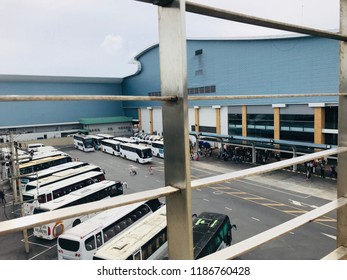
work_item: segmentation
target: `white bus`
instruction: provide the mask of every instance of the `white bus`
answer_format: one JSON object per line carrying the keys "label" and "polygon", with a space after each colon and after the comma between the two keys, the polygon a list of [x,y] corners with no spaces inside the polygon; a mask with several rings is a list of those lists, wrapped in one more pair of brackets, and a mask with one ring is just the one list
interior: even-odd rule
{"label": "white bus", "polygon": [[[167,224],[165,206],[147,218],[141,221],[136,225],[127,231],[118,235],[103,246],[95,253],[93,259],[100,260],[129,260],[168,259],[167,234]],[[229,217],[223,214],[210,212],[203,212],[193,220],[193,241],[194,259],[199,259],[205,256],[227,247],[231,245],[232,239],[231,229],[236,225],[231,224]]]}
{"label": "white bus", "polygon": [[104,211],[98,214],[79,225],[70,229],[58,237],[57,246],[59,260],[65,259],[74,260],[92,260],[94,254],[99,247],[124,230],[128,229],[139,221],[146,217],[160,208],[161,204],[158,199],[154,199],[145,203],[141,202]]}
{"label": "white bus", "polygon": [[151,148],[153,156],[158,156],[156,157],[164,158],[164,145],[163,141],[153,141],[151,145]]}
{"label": "white bus", "polygon": [[136,260],[157,259],[160,254],[167,248],[167,236],[166,207],[163,207],[152,214],[140,221],[135,225],[127,230],[119,234],[98,249],[93,258],[95,260]]}
{"label": "white bus", "polygon": [[80,134],[76,134],[73,136],[74,142],[74,147],[85,152],[90,152],[95,151],[93,143],[93,138],[89,137],[91,136]]}
{"label": "white bus", "polygon": [[21,185],[23,192],[25,191],[25,187],[27,183],[48,177],[58,172],[70,169],[73,169],[88,165],[88,163],[83,162],[79,162],[73,161],[75,162],[69,162],[55,166],[39,171],[34,174],[29,174],[24,176],[20,178]]}
{"label": "white bus", "polygon": [[86,164],[78,168],[74,168],[68,169],[53,173],[49,176],[44,177],[37,180],[31,180],[33,181],[27,183],[23,189],[23,193],[27,192],[31,190],[41,188],[47,185],[54,183],[82,174],[92,171],[102,171],[105,173],[100,167],[95,165],[90,164]]}
{"label": "white bus", "polygon": [[119,156],[120,154],[120,147],[119,149],[120,142],[119,142],[115,140],[107,139],[105,139],[101,141],[101,151],[108,153],[115,156]]}
{"label": "white bus", "polygon": [[32,144],[28,144],[27,149],[28,152],[37,152],[38,150],[38,148],[43,147],[45,147],[45,145],[41,143],[30,143]]}
{"label": "white bus", "polygon": [[93,141],[93,145],[95,150],[100,150],[101,146],[101,142],[104,138],[102,136],[94,135],[90,135],[90,137],[91,137]]}
{"label": "white bus", "polygon": [[137,141],[134,139],[127,137],[114,137],[113,139],[121,143],[130,143],[137,144]]}
{"label": "white bus", "polygon": [[19,164],[19,171],[20,175],[26,175],[28,174],[37,172],[42,170],[47,169],[53,166],[55,166],[69,162],[72,162],[72,158],[70,156],[66,155],[59,155],[57,156],[47,157],[40,159],[30,161],[25,163]]}
{"label": "white bus", "polygon": [[104,139],[113,139],[114,137],[114,135],[109,134],[105,134],[101,133],[100,134],[96,134],[96,136],[102,137]]}
{"label": "white bus", "polygon": [[[58,199],[49,202],[44,205],[34,209],[34,214],[38,214],[55,210],[83,204],[109,198],[123,194],[123,187],[121,182],[105,180],[91,185],[87,187],[73,192]],[[67,230],[83,222],[96,214],[84,215],[54,222],[34,228],[34,236],[45,239],[51,240],[56,238]]]}
{"label": "white bus", "polygon": [[35,207],[38,207],[53,200],[57,199],[66,195],[72,192],[86,187],[97,182],[105,180],[104,172],[99,171],[93,171],[78,175],[73,177],[49,184],[41,188],[37,189],[33,189],[23,194],[23,205],[24,215],[31,215]]}
{"label": "white bus", "polygon": [[147,163],[152,161],[152,152],[150,147],[146,147],[142,145],[133,144],[127,143],[123,143],[119,145],[120,149],[120,156],[126,159],[128,159],[142,164]]}

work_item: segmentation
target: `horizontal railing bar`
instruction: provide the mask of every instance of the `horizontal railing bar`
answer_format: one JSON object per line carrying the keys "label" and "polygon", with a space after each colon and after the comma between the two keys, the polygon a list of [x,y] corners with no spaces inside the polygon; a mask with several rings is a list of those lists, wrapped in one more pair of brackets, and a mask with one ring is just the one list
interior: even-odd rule
{"label": "horizontal railing bar", "polygon": [[202,258],[202,260],[218,260],[233,259],[246,253],[256,248],[289,232],[322,216],[330,212],[343,206],[347,205],[347,197],[342,197],[304,214],[297,217],[286,222],[254,236],[242,241],[235,244],[222,250]]}
{"label": "horizontal railing bar", "polygon": [[[153,190],[141,192],[133,194],[120,196],[107,200],[76,206],[67,210],[65,209],[56,210],[52,212],[33,215],[2,222],[0,222],[0,236],[10,233],[30,228],[60,219],[70,218],[84,214],[93,213],[124,205],[156,198],[162,197],[174,193],[179,190],[170,186],[159,188]],[[199,188],[222,182],[239,179],[250,176],[264,173],[290,166],[297,163],[304,162],[334,154],[342,153],[347,151],[347,147],[339,147],[319,152],[266,165],[248,169],[201,179],[194,180],[190,183],[192,188]]]}
{"label": "horizontal railing bar", "polygon": [[191,184],[192,189],[194,189],[218,183],[234,180],[240,179],[251,176],[265,173],[280,169],[300,163],[307,162],[319,158],[321,158],[336,154],[342,153],[347,151],[347,147],[339,147],[331,149],[313,153],[293,158],[272,163],[242,170],[209,177],[207,178],[197,179],[192,181]]}
{"label": "horizontal railing bar", "polygon": [[[35,101],[173,101],[177,100],[177,96],[134,96],[112,95],[2,95],[0,98],[0,102],[12,102]],[[332,97],[347,96],[347,93],[304,93],[300,94],[272,94],[250,95],[204,95],[202,96],[188,95],[188,100],[192,101],[197,100],[216,100],[243,99],[258,99],[281,98],[289,98],[312,97]]]}
{"label": "horizontal railing bar", "polygon": [[122,195],[112,198],[71,207],[33,215],[18,218],[0,222],[0,236],[30,228],[59,220],[87,214],[94,213],[117,207],[134,203],[162,197],[179,191],[179,189],[168,186],[152,190],[135,193],[126,195]]}
{"label": "horizontal railing bar", "polygon": [[134,96],[112,95],[2,95],[0,98],[0,102],[4,102],[35,101],[80,101],[85,100],[96,101],[94,100],[105,101],[173,101],[177,100],[177,96]]}
{"label": "horizontal railing bar", "polygon": [[248,15],[240,13],[228,11],[224,9],[221,9],[199,4],[194,3],[190,2],[186,2],[186,11],[189,12],[201,15],[217,18],[236,22],[253,25],[274,29],[292,32],[326,38],[332,39],[336,40],[347,41],[347,36],[342,35],[338,33],[302,26],[267,19]]}
{"label": "horizontal railing bar", "polygon": [[[186,1],[186,12],[217,18],[241,23],[259,26],[274,29],[292,32],[310,35],[320,37],[332,39],[336,40],[347,41],[347,37],[338,33],[331,32],[298,25],[291,24],[248,15],[227,10],[199,4]],[[137,1],[147,3],[152,3],[156,1],[151,0],[135,0]]]}
{"label": "horizontal railing bar", "polygon": [[188,100],[192,101],[193,100],[221,100],[226,99],[224,100],[233,99],[259,99],[280,98],[291,98],[312,97],[332,97],[347,96],[347,93],[304,93],[302,94],[274,94],[252,95],[204,95],[200,96],[190,95],[188,96]]}
{"label": "horizontal railing bar", "polygon": [[334,251],[327,255],[321,260],[347,260],[347,248],[343,246],[336,248]]}

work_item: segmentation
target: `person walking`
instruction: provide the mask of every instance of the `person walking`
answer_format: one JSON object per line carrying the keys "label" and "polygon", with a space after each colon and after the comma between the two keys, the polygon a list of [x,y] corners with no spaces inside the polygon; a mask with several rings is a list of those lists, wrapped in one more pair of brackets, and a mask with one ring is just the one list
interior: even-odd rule
{"label": "person walking", "polygon": [[6,201],[4,192],[1,190],[0,191],[0,198],[2,203],[6,204]]}
{"label": "person walking", "polygon": [[325,178],[325,166],[323,162],[321,162],[320,165],[320,174],[322,178]]}

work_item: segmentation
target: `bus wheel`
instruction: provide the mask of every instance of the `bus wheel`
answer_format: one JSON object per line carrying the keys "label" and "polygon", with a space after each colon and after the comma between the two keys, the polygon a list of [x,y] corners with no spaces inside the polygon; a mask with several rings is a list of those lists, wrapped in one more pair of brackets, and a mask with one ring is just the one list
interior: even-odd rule
{"label": "bus wheel", "polygon": [[74,227],[80,224],[82,222],[80,221],[82,220],[78,219],[74,221],[72,227]]}

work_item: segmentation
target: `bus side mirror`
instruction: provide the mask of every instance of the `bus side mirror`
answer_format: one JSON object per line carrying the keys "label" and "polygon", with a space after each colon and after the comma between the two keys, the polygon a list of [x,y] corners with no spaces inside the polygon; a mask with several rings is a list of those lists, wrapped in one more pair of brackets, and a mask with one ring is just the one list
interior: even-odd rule
{"label": "bus side mirror", "polygon": [[230,225],[230,229],[231,231],[234,227],[235,229],[236,230],[237,230],[237,226],[235,224],[231,224],[233,225]]}

